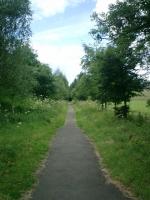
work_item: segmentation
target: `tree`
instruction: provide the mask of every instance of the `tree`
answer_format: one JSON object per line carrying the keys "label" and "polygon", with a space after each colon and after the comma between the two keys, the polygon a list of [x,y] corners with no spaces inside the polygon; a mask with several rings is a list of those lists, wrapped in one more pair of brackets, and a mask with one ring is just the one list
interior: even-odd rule
{"label": "tree", "polygon": [[109,33],[113,25],[114,28],[112,33],[112,30],[111,33],[111,37],[118,46],[122,46],[123,44],[121,43],[124,43],[124,47],[125,47],[132,52],[132,54],[137,56],[138,60],[142,65],[144,64],[148,64],[149,59],[150,41],[150,1],[148,0],[136,0],[138,1],[130,0],[126,0],[128,1],[119,2],[118,1],[116,5],[111,5],[109,13],[107,18],[109,29]]}
{"label": "tree", "polygon": [[[111,44],[111,49],[109,46],[106,50],[103,56],[99,62],[101,78],[100,77],[99,91],[99,95],[105,94],[104,96],[116,104],[124,102],[124,108],[128,107],[127,106],[127,102],[130,101],[130,98],[143,90],[147,85],[147,81],[145,76],[139,76],[139,70],[143,69],[149,71],[149,64],[150,58],[149,54],[150,46],[150,11],[150,4],[149,0],[136,0],[138,1],[130,0],[117,1],[117,3],[110,6],[108,13],[93,13],[92,19],[95,21],[96,25],[95,29],[91,29],[90,33],[96,42],[99,48],[103,40],[107,46]],[[123,114],[126,116],[127,112]]]}
{"label": "tree", "polygon": [[35,95],[39,98],[45,99],[46,98],[52,98],[54,95],[55,91],[54,78],[51,70],[49,66],[45,64],[41,64],[40,61],[37,67],[34,76],[35,74],[35,78],[37,83],[34,89],[34,91]]}
{"label": "tree", "polygon": [[[90,91],[89,95],[91,95],[93,99],[97,99],[101,104],[103,109],[106,106],[108,102],[113,102],[115,106],[115,112],[124,117],[127,117],[128,109],[127,101],[128,103],[133,95],[134,96],[138,93],[136,92],[141,92],[145,86],[145,81],[139,77],[139,76],[136,72],[135,65],[133,60],[131,64],[128,60],[128,63],[126,57],[118,52],[118,48],[113,47],[109,46],[105,48],[99,48],[95,49],[91,47],[88,50],[88,46],[86,46],[85,55],[82,60],[83,68],[87,71],[84,74],[84,79],[91,78],[88,81],[88,87],[83,84],[83,82],[78,81],[75,88],[76,94],[77,92],[83,96],[87,94],[87,91]],[[120,103],[124,102],[124,106],[120,108],[117,108],[118,103],[119,105]],[[80,83],[81,82],[81,87],[79,83]]]}
{"label": "tree", "polygon": [[[84,47],[85,55],[82,57],[81,62],[82,68],[86,77],[86,83],[88,83],[88,96],[93,100],[97,100],[99,98],[98,95],[98,86],[97,88],[98,80],[98,71],[97,64],[99,64],[98,61],[98,49],[95,49],[94,47],[84,44],[83,47]],[[86,88],[85,90],[87,90]]]}
{"label": "tree", "polygon": [[61,72],[53,74],[51,68],[47,65],[42,63],[38,60],[37,55],[34,51],[29,45],[29,41],[31,34],[30,25],[32,14],[30,7],[30,0],[13,0],[15,1],[6,0],[4,1],[0,1],[0,108],[9,108],[13,110],[16,101],[20,102],[31,96],[35,95],[39,98],[46,99],[44,98],[67,99],[68,97],[68,92],[69,90],[68,83],[65,76]]}
{"label": "tree", "polygon": [[90,83],[89,76],[85,73],[81,72],[75,80],[71,85],[71,93],[73,98],[75,99],[82,100],[86,100],[91,96],[90,93]]}
{"label": "tree", "polygon": [[19,44],[19,46],[22,44],[27,44],[28,42],[29,37],[31,33],[30,29],[31,15],[32,15],[30,7],[30,1],[28,0],[16,0],[14,1],[6,0],[0,2],[0,50],[4,50],[7,52],[12,52]]}
{"label": "tree", "polygon": [[110,6],[108,13],[104,14],[100,14],[94,13],[92,18],[96,23],[96,28],[91,30],[91,35],[97,40],[109,39],[113,44],[117,46],[123,54],[128,55],[132,60],[132,56],[136,59],[136,63],[139,64],[143,68],[147,69],[149,65],[150,59],[150,54],[149,56],[150,48],[150,0],[124,0],[122,1],[117,1],[117,3]]}
{"label": "tree", "polygon": [[54,74],[54,83],[55,91],[54,98],[58,100],[58,99],[67,100],[69,99],[69,87],[68,82],[66,78],[61,71],[57,70],[56,71]]}
{"label": "tree", "polygon": [[0,2],[0,95],[1,93],[0,99],[8,99],[13,100],[15,96],[27,95],[26,94],[28,88],[30,91],[28,75],[32,73],[30,73],[29,65],[27,65],[26,61],[28,41],[31,32],[30,29],[31,12],[30,7],[30,2],[27,0],[21,0],[11,1],[8,0]]}
{"label": "tree", "polygon": [[29,96],[32,95],[34,84],[35,86],[35,81],[33,75],[34,67],[35,66],[30,63],[31,61],[31,57],[32,51],[29,46],[21,46],[23,47],[18,48],[11,54],[7,57],[7,61],[3,67],[5,67],[5,69],[1,75],[2,75],[1,79],[0,80],[0,102],[4,107],[9,104],[9,107],[14,107],[15,101],[24,98],[24,99]]}
{"label": "tree", "polygon": [[[124,102],[124,107],[127,107],[127,102],[129,102],[132,96],[135,96],[137,92],[141,92],[145,86],[145,82],[140,79],[136,72],[131,68],[127,67],[124,58],[120,57],[118,53],[118,49],[116,49],[112,47],[108,47],[105,51],[103,57],[101,69],[101,84],[102,90],[106,91],[107,97],[108,99],[116,105],[122,102]],[[127,114],[126,112],[125,115]]]}

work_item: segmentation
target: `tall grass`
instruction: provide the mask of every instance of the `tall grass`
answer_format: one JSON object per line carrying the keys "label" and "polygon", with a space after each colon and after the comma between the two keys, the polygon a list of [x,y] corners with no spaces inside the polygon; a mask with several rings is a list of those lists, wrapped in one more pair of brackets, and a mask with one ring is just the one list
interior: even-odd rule
{"label": "tall grass", "polygon": [[[130,116],[129,120],[118,119],[114,117],[112,110],[102,112],[97,109],[97,105],[92,102],[77,103],[75,106],[78,124],[85,132],[94,143],[98,151],[103,159],[103,164],[105,168],[107,168],[111,176],[116,180],[121,182],[128,188],[141,200],[150,200],[150,111],[145,110],[150,108],[145,108],[145,104],[133,101],[131,104],[131,110],[140,111],[145,111],[149,114],[146,119],[144,118],[141,119],[139,115]],[[136,104],[138,104],[138,110]]]}
{"label": "tall grass", "polygon": [[63,125],[65,119],[66,111],[66,103],[62,102],[46,101],[40,101],[36,100],[30,102],[30,107],[28,106],[22,111],[16,111],[15,113],[11,113],[6,110],[1,112],[0,135],[0,200],[16,200],[20,198],[22,194],[32,187],[36,180],[35,173],[49,148],[49,143],[52,137],[55,133],[57,128]]}

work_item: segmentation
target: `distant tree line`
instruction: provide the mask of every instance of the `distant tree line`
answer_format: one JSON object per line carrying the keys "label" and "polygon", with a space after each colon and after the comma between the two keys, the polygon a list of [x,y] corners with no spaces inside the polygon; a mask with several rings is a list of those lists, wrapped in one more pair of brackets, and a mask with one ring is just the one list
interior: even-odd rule
{"label": "distant tree line", "polygon": [[129,110],[128,102],[132,99],[131,98],[142,92],[150,84],[147,80],[147,75],[149,74],[150,56],[150,0],[123,0],[111,5],[108,12],[99,14],[93,12],[92,19],[95,23],[95,27],[89,32],[94,40],[94,45],[84,45],[85,54],[83,57],[81,62],[82,66],[82,71],[71,85],[71,94],[73,98],[81,100],[91,99],[99,101],[103,109],[106,108],[108,103],[113,103],[115,114],[121,117],[127,117]]}
{"label": "distant tree line", "polygon": [[32,18],[32,13],[29,0],[15,0],[13,1],[7,0],[3,1],[0,1],[0,103],[1,109],[9,108],[14,106],[16,101],[20,101],[27,98],[31,97],[35,97],[43,99],[45,98],[60,99],[68,99],[69,89],[68,83],[65,76],[59,71],[52,73],[51,68],[47,65],[42,63],[38,60],[37,55],[30,45],[30,40],[31,32],[30,25]]}

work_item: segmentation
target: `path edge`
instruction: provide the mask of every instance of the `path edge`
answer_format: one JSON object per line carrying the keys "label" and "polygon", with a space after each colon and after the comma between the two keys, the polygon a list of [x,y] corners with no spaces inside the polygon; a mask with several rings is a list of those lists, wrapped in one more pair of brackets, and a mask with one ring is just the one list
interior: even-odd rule
{"label": "path edge", "polygon": [[109,170],[106,168],[102,157],[98,151],[96,145],[95,145],[93,140],[87,135],[85,131],[78,126],[78,129],[79,127],[82,133],[83,133],[87,140],[89,142],[93,149],[94,153],[95,154],[98,161],[99,169],[102,173],[105,178],[107,184],[111,184],[115,186],[115,187],[120,190],[119,191],[123,193],[124,196],[132,200],[141,200],[137,198],[133,193],[130,188],[127,187],[122,183],[111,176]]}

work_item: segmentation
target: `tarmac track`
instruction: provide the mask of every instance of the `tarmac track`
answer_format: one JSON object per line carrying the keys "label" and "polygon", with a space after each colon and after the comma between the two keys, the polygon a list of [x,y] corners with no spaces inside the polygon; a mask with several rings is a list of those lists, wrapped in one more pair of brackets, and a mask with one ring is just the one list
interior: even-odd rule
{"label": "tarmac track", "polygon": [[46,165],[39,177],[39,183],[35,189],[32,194],[32,200],[129,200],[129,198],[125,197],[113,184],[108,184],[103,175],[100,169],[99,163],[92,146],[89,142],[86,137],[78,127],[77,127],[75,119],[75,115],[72,107],[69,106],[67,118],[64,127],[59,130],[57,134],[52,143],[51,149],[47,160]]}

